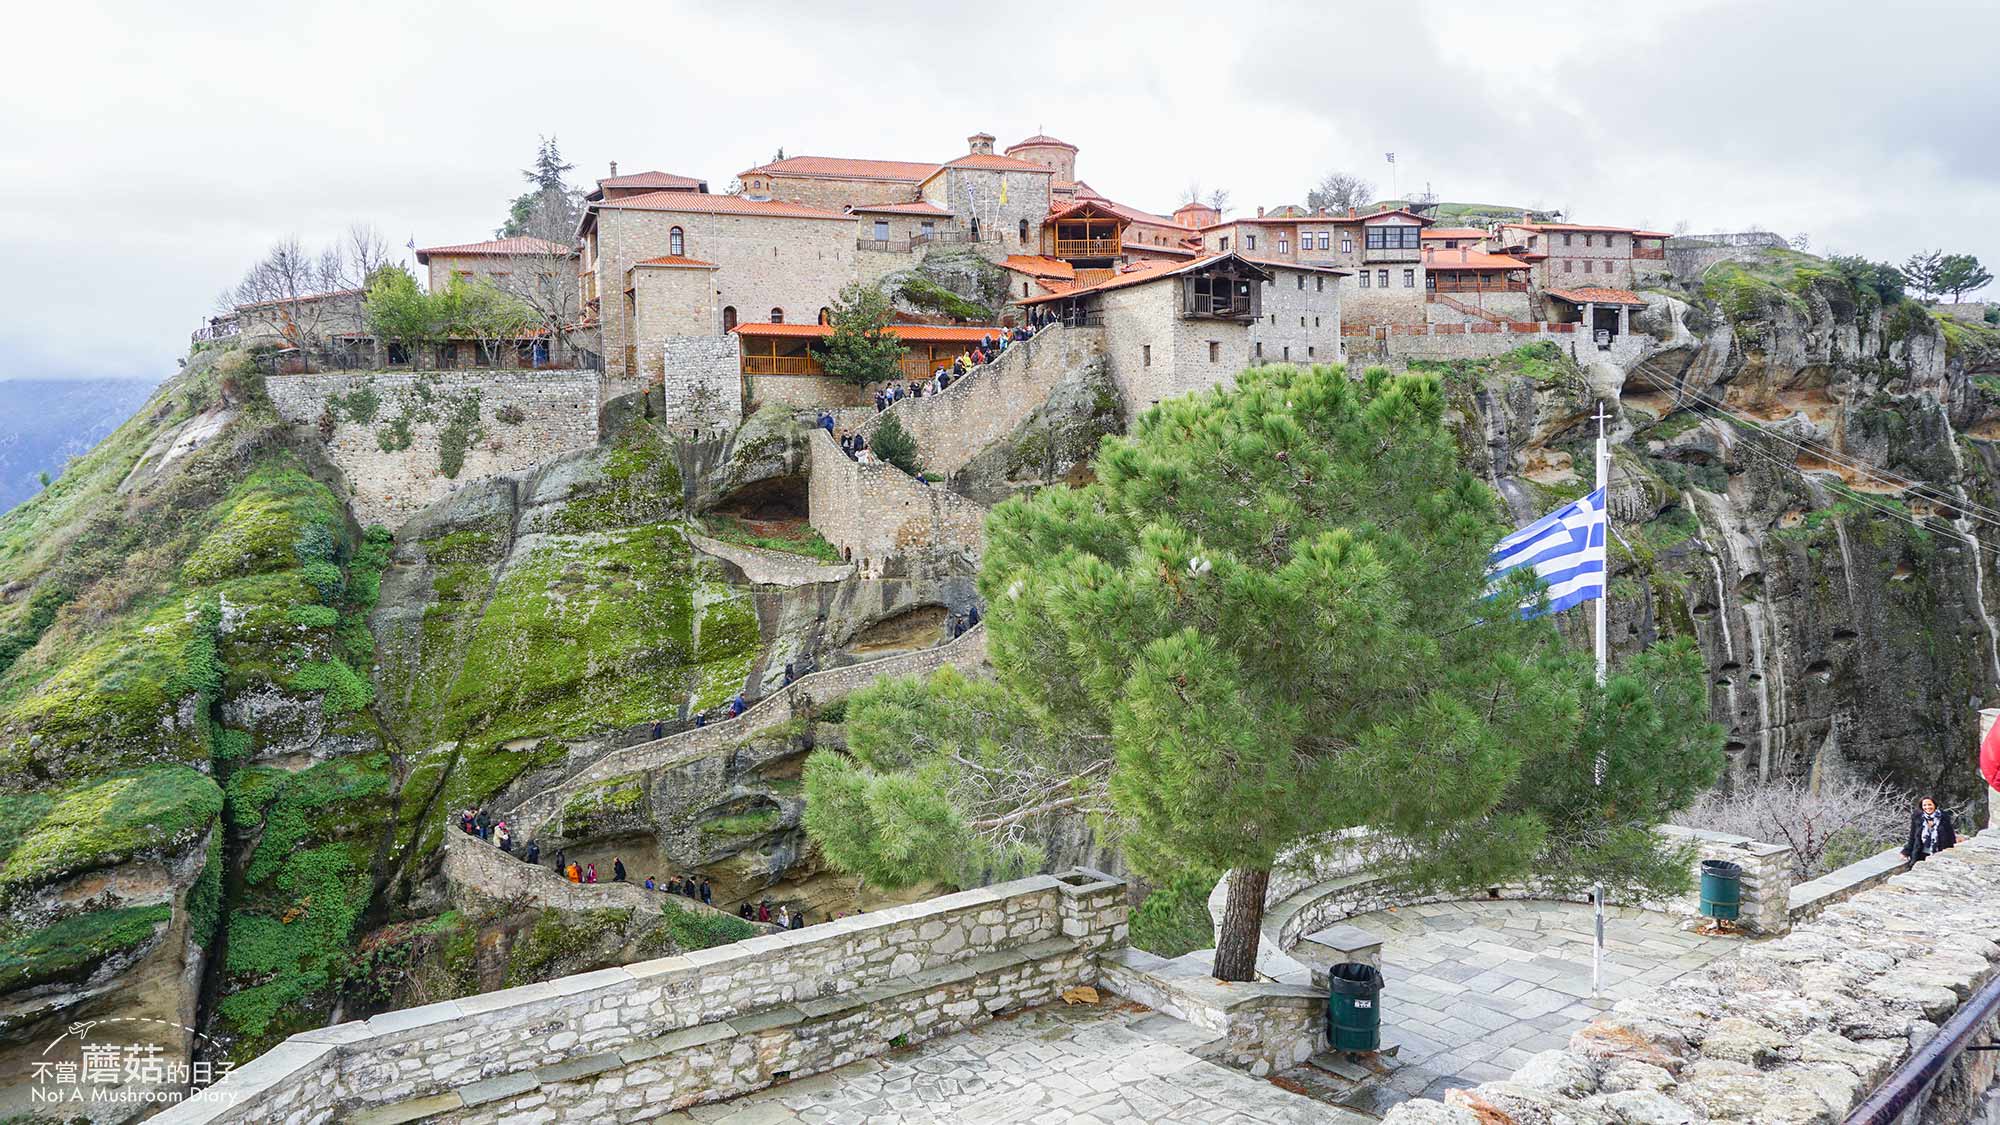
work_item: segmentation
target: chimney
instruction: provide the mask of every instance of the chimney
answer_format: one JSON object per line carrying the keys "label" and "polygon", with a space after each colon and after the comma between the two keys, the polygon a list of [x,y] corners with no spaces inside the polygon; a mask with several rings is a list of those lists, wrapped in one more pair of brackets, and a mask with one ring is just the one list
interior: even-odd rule
{"label": "chimney", "polygon": [[1353,218],[1357,217],[1357,210],[1351,206],[1348,210],[1348,217]]}
{"label": "chimney", "polygon": [[981,132],[971,135],[968,139],[970,153],[976,155],[992,155],[994,151],[995,136]]}
{"label": "chimney", "polygon": [[1469,247],[1460,246],[1461,256],[1461,261],[1465,262],[1469,261]]}
{"label": "chimney", "polygon": [[615,178],[618,174],[618,163],[614,160],[609,162],[609,178]]}
{"label": "chimney", "polygon": [[1256,216],[1259,218],[1263,217],[1265,213],[1265,208],[1261,205],[1256,208]]}

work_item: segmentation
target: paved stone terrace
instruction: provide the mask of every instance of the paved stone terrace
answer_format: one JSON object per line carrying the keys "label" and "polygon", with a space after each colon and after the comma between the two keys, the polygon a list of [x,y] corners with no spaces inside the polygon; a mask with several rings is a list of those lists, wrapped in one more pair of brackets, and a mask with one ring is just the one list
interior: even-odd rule
{"label": "paved stone terrace", "polygon": [[1526,900],[1481,900],[1418,905],[1364,914],[1347,921],[1382,937],[1384,1045],[1401,1044],[1389,1073],[1333,1097],[1372,1114],[1413,1096],[1442,1097],[1443,1090],[1504,1079],[1536,1052],[1566,1047],[1571,1034],[1624,998],[1643,994],[1748,944],[1744,938],[1706,937],[1680,929],[1680,917],[1630,908],[1607,907],[1603,996],[1591,998],[1592,908],[1586,904]]}
{"label": "paved stone terrace", "polygon": [[951,1122],[966,1125],[1054,1125],[1058,1123],[1231,1125],[1371,1125],[1374,1119],[1322,1104],[1236,1070],[1203,1060],[1194,1053],[1211,1036],[1189,1025],[1109,996],[1097,1005],[1050,1005],[887,1056],[870,1059],[724,1103],[698,1107],[660,1119],[676,1125],[773,1125],[796,1122],[814,1125],[905,1125]]}

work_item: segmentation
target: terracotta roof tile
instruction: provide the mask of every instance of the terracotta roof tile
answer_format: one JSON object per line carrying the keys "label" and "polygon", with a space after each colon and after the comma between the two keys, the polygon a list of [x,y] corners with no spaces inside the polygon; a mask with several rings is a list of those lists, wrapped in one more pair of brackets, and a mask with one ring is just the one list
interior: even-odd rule
{"label": "terracotta roof tile", "polygon": [[927,200],[892,202],[866,205],[852,205],[847,210],[856,213],[883,213],[949,217],[953,212],[928,201]]}
{"label": "terracotta roof tile", "polygon": [[[1510,227],[1545,232],[1575,232],[1638,233],[1634,228],[1619,226],[1547,223],[1509,222],[1502,225]],[[1666,237],[1655,233],[1654,237]]]}
{"label": "terracotta roof tile", "polygon": [[1424,265],[1427,270],[1494,271],[1522,270],[1528,268],[1528,263],[1512,256],[1462,248],[1450,249],[1427,247],[1422,251]]}
{"label": "terracotta roof tile", "polygon": [[465,244],[430,247],[418,249],[416,255],[420,264],[427,263],[430,255],[467,256],[510,256],[532,254],[551,254],[566,255],[572,252],[572,247],[539,238],[521,236]]}
{"label": "terracotta roof tile", "polygon": [[599,189],[646,188],[662,190],[672,189],[706,191],[706,180],[657,171],[648,171],[604,178],[597,181]]}
{"label": "terracotta roof tile", "polygon": [[1577,289],[1550,289],[1545,291],[1548,296],[1574,304],[1592,303],[1643,306],[1646,302],[1634,292],[1607,288],[1581,288]]}
{"label": "terracotta roof tile", "polygon": [[1078,147],[1049,135],[1039,133],[1009,146],[1005,151],[1010,153],[1018,148],[1037,145],[1055,146],[1066,148],[1076,152]]}
{"label": "terracotta roof tile", "polygon": [[999,171],[1014,171],[1047,174],[1053,176],[1053,171],[1042,165],[994,154],[972,153],[951,160],[935,167],[925,179],[931,178],[938,172],[948,168],[968,168]]}
{"label": "terracotta roof tile", "polygon": [[[976,342],[988,335],[1006,331],[1001,326],[949,326],[910,324],[889,324],[884,330],[900,339],[934,342]],[[789,324],[743,323],[730,330],[740,336],[760,337],[821,338],[832,335],[833,326],[816,324]]]}
{"label": "terracotta roof tile", "polygon": [[1015,300],[1015,304],[1036,304],[1063,297],[1070,297],[1127,287],[1173,276],[1230,258],[1235,257],[1260,267],[1279,267],[1339,273],[1349,272],[1331,267],[1318,267],[1289,262],[1278,262],[1252,259],[1226,252],[1218,254],[1204,254],[1190,261],[1146,260],[1125,265],[1110,278],[1049,295]]}
{"label": "terracotta roof tile", "polygon": [[797,156],[775,161],[746,170],[742,176],[755,174],[820,178],[868,179],[915,182],[927,178],[939,167],[935,161],[918,162],[811,156]]}
{"label": "terracotta roof tile", "polygon": [[306,294],[293,298],[281,298],[234,306],[237,311],[241,311],[297,303],[310,303],[365,295],[362,289],[345,289],[314,294]]}
{"label": "terracotta roof tile", "polygon": [[635,266],[652,266],[674,268],[707,269],[718,269],[717,264],[676,255],[667,255],[643,260],[634,263]]}
{"label": "terracotta roof tile", "polygon": [[1075,279],[1076,271],[1070,263],[1056,259],[1030,255],[1009,255],[1000,263],[1003,267],[1037,278],[1049,277],[1067,280]]}
{"label": "terracotta roof tile", "polygon": [[754,199],[741,196],[708,194],[677,191],[661,191],[600,202],[592,206],[607,209],[625,209],[718,214],[762,215],[767,217],[853,221],[847,214],[781,201]]}

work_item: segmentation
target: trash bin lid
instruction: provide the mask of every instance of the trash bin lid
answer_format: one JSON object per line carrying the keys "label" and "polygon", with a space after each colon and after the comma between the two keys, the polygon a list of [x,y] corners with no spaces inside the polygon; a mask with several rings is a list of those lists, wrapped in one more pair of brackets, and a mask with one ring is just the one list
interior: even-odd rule
{"label": "trash bin lid", "polygon": [[1701,864],[1702,874],[1728,878],[1740,878],[1742,871],[1741,866],[1725,860],[1704,860]]}
{"label": "trash bin lid", "polygon": [[1332,966],[1328,971],[1329,990],[1344,995],[1373,995],[1379,993],[1383,986],[1383,979],[1379,970],[1368,964],[1356,962],[1345,962]]}

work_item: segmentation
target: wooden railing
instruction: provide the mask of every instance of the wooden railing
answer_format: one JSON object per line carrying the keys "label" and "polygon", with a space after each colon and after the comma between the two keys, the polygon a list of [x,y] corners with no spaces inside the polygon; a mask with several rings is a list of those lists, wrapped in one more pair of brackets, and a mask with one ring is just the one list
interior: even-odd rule
{"label": "wooden railing", "polygon": [[1468,293],[1527,292],[1529,288],[1527,281],[1466,282],[1445,280],[1438,277],[1438,267],[1432,266],[1433,271],[1429,276],[1435,283],[1429,287],[1432,293]]}
{"label": "wooden railing", "polygon": [[741,370],[744,375],[815,375],[825,373],[812,356],[764,356],[744,355],[742,359]]}
{"label": "wooden railing", "polygon": [[1117,238],[1103,239],[1059,239],[1055,240],[1055,256],[1059,258],[1074,257],[1105,257],[1118,255],[1121,251],[1121,240]]}

